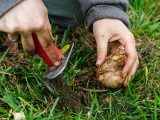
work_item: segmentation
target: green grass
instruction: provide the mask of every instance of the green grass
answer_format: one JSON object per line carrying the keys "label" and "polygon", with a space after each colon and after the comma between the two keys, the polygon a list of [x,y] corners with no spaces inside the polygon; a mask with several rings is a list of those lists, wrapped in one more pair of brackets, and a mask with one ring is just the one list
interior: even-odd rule
{"label": "green grass", "polygon": [[[58,120],[58,119],[62,120],[71,119],[80,120],[84,119],[97,120],[121,120],[125,119],[138,120],[144,119],[145,120],[160,120],[160,59],[160,22],[158,22],[158,17],[160,14],[160,6],[158,6],[158,0],[131,0],[131,5],[129,10],[131,25],[131,30],[134,34],[136,40],[138,44],[137,48],[139,53],[140,63],[139,69],[138,69],[136,74],[130,83],[127,89],[115,89],[117,90],[106,89],[105,91],[99,90],[98,92],[99,87],[95,87],[95,83],[87,83],[83,86],[85,90],[88,90],[88,92],[84,91],[87,101],[86,105],[83,111],[79,114],[75,114],[68,110],[65,111],[60,108],[58,104],[60,99],[59,97],[55,98],[50,93],[45,87],[42,80],[42,76],[46,69],[46,66],[42,60],[38,56],[32,57],[27,57],[22,53],[16,56],[12,54],[8,53],[8,49],[0,53],[0,118],[13,118],[12,113],[15,112],[24,112],[28,120]],[[70,60],[69,64],[67,68],[64,73],[64,77],[69,85],[72,86],[75,79],[78,79],[86,73],[95,67],[95,53],[96,55],[94,44],[86,41],[88,33],[83,27],[73,29],[59,30],[62,29],[54,25],[53,34],[55,36],[57,36],[55,40],[58,45],[63,46],[71,41],[75,41],[75,48]],[[90,110],[90,114],[89,118],[86,117],[86,113]],[[110,98],[109,102],[105,102],[104,100],[106,97]],[[74,87],[75,91],[78,88]]]}

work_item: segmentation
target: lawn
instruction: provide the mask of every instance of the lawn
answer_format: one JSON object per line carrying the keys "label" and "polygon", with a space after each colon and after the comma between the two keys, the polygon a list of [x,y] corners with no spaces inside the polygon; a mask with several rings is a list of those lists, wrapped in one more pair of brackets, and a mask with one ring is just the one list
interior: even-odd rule
{"label": "lawn", "polygon": [[[67,84],[73,88],[77,94],[82,94],[85,102],[85,106],[82,112],[77,115],[69,110],[63,110],[59,105],[60,98],[57,95],[56,99],[46,88],[42,80],[42,77],[47,68],[44,62],[37,56],[32,57],[24,55],[23,50],[18,54],[10,53],[7,48],[0,49],[0,118],[8,118],[13,119],[12,112],[23,112],[28,120],[64,120],[69,119],[81,120],[85,119],[96,120],[121,120],[125,119],[138,120],[160,120],[160,46],[160,4],[159,0],[130,0],[130,7],[128,12],[130,16],[130,28],[134,35],[137,43],[137,47],[139,55],[140,64],[135,76],[132,79],[129,85],[126,89],[121,88],[119,89],[104,89],[98,86],[100,85],[95,80],[89,79],[84,79],[84,76],[88,76],[95,68],[95,60],[96,56],[95,43],[91,33],[88,33],[84,26],[76,28],[69,28],[63,29],[53,24],[53,36],[55,37],[55,41],[61,49],[66,44],[72,41],[75,43],[75,47],[67,68],[63,74]],[[0,40],[2,41],[5,34],[1,34]]]}

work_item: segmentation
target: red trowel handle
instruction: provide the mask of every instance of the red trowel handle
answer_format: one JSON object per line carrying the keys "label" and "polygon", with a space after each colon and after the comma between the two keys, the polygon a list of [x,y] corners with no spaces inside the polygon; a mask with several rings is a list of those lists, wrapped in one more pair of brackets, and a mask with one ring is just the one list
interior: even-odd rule
{"label": "red trowel handle", "polygon": [[[50,59],[46,53],[43,49],[40,43],[36,34],[37,33],[32,33],[32,37],[34,42],[36,52],[45,62],[49,67],[54,66],[54,64]],[[56,51],[58,55],[60,61],[62,58],[63,54],[59,48],[55,45],[54,46],[54,51]]]}

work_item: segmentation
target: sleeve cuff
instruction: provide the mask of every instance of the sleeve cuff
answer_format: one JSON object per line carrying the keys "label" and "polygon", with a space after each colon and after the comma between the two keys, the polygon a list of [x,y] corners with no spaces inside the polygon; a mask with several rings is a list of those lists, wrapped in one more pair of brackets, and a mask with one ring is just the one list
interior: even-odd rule
{"label": "sleeve cuff", "polygon": [[129,19],[128,15],[124,11],[117,7],[108,5],[98,5],[93,7],[88,11],[86,19],[86,21],[85,21],[87,26],[90,31],[92,31],[92,27],[94,22],[101,19],[109,18],[114,19],[118,19],[122,21],[128,28],[129,26]]}
{"label": "sleeve cuff", "polygon": [[0,0],[0,18],[7,12],[16,5],[22,1],[24,0]]}

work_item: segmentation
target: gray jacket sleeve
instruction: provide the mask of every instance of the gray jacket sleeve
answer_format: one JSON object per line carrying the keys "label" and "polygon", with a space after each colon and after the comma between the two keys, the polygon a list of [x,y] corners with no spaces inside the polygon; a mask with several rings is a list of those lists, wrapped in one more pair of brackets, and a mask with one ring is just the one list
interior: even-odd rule
{"label": "gray jacket sleeve", "polygon": [[91,32],[92,30],[92,26],[95,21],[101,19],[107,18],[118,19],[122,21],[128,28],[129,26],[129,19],[127,14],[126,13],[128,6],[128,0],[79,0],[82,10],[85,16],[85,22]]}
{"label": "gray jacket sleeve", "polygon": [[0,18],[8,11],[16,5],[22,1],[24,0],[0,0]]}

